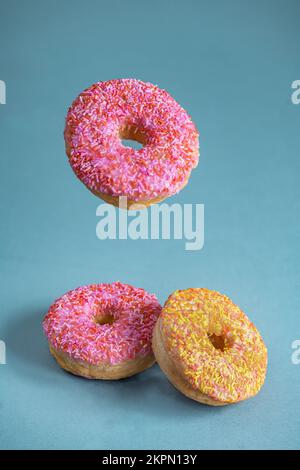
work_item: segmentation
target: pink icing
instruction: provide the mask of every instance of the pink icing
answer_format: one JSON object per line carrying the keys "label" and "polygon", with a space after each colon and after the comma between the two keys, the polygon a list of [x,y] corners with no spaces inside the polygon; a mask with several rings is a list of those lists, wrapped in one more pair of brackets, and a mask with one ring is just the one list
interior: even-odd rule
{"label": "pink icing", "polygon": [[[180,190],[198,162],[199,148],[197,129],[184,109],[165,91],[151,84],[133,79],[118,79],[105,82],[96,83],[79,95],[70,108],[67,115],[65,133],[66,147],[70,163],[76,175],[89,189],[113,196],[126,196],[133,201],[146,200],[174,194]],[[122,130],[129,127],[135,130],[142,138],[144,146],[139,151],[122,145]]]}
{"label": "pink icing", "polygon": [[[155,323],[161,311],[161,307],[155,295],[151,294],[140,288],[136,288],[119,282],[109,284],[96,284],[77,288],[67,293],[55,301],[48,311],[43,323],[44,331],[51,345],[57,349],[66,353],[76,360],[84,361],[93,364],[105,363],[116,364],[139,357],[144,357],[152,352],[151,346],[152,334]],[[98,319],[108,314],[114,318],[113,324],[97,324]]]}

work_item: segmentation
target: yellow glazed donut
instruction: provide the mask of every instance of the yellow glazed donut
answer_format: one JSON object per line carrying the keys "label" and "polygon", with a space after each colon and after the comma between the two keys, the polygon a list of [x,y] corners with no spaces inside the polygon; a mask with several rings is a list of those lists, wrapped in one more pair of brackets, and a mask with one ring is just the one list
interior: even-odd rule
{"label": "yellow glazed donut", "polygon": [[240,308],[224,295],[204,288],[192,288],[185,290],[177,290],[168,298],[156,323],[153,336],[153,348],[156,359],[162,369],[172,384],[186,396],[199,402],[215,406],[225,405],[247,399],[257,394],[264,382],[267,368],[267,349],[257,329]]}

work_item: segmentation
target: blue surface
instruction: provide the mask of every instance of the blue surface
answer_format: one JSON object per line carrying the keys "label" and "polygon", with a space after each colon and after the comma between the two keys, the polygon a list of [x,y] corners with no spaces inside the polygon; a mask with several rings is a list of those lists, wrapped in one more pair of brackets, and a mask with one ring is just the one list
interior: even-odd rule
{"label": "blue surface", "polygon": [[[300,367],[291,363],[291,342],[300,337],[299,257],[300,163],[300,106],[291,104],[291,82],[300,78],[299,61],[300,52],[299,1],[130,1],[30,1],[2,0],[0,8],[0,78],[7,84],[7,104],[0,106],[1,301],[0,337],[7,345],[7,365],[0,365],[0,448],[98,449],[103,448],[209,449],[299,448],[300,428]],[[260,330],[269,348],[269,368],[265,386],[257,397],[241,404],[216,409],[200,405],[181,396],[168,382],[157,366],[134,378],[118,382],[87,381],[63,372],[50,357],[41,329],[41,321],[51,302],[66,291],[79,285],[116,280],[131,283],[156,293],[162,302],[176,287],[205,286],[226,293],[245,310]],[[201,132],[201,161],[185,189],[169,201],[205,204],[205,245],[202,251],[184,251],[184,241],[100,241],[96,236],[96,208],[100,202],[74,176],[65,157],[62,132],[67,107],[79,92],[94,82],[119,77],[133,77],[152,82],[169,91],[189,112]]]}

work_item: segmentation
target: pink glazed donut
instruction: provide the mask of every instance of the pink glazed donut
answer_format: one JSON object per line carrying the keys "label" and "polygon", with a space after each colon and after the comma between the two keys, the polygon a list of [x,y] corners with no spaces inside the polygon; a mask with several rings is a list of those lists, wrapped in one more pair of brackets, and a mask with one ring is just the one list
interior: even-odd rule
{"label": "pink glazed donut", "polygon": [[102,379],[119,379],[133,375],[151,366],[155,361],[151,346],[153,328],[158,317],[161,312],[161,307],[156,297],[142,289],[118,282],[110,284],[96,284],[77,288],[67,293],[55,301],[49,310],[43,322],[44,331],[48,339],[50,351],[61,367],[70,372],[87,378]]}
{"label": "pink glazed donut", "polygon": [[[119,196],[126,196],[128,210],[134,204],[148,206],[180,191],[186,184],[193,168],[197,166],[199,155],[198,131],[187,113],[166,91],[148,83],[133,79],[117,79],[95,84],[80,94],[69,109],[66,120],[65,135],[66,151],[71,165],[78,178],[97,196],[112,204],[119,206]],[[121,139],[128,139],[140,142],[144,146],[137,150],[123,145]]]}

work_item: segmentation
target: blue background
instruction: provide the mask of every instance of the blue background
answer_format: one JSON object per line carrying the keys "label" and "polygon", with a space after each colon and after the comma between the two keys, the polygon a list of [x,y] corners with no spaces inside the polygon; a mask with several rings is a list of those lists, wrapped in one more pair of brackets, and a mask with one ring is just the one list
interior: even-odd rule
{"label": "blue background", "polygon": [[[291,103],[291,83],[300,77],[300,1],[265,1],[116,1],[32,1],[0,0],[0,77],[7,84],[7,105],[0,105],[1,285],[0,337],[7,344],[7,365],[0,365],[0,448],[99,449],[111,448],[205,449],[300,448],[300,367],[291,363],[291,342],[300,337],[299,257],[300,161],[300,107]],[[156,293],[162,303],[174,289],[201,285],[226,293],[244,309],[260,330],[269,348],[269,368],[266,382],[259,396],[244,403],[216,409],[200,405],[179,394],[168,382],[157,366],[133,378],[117,382],[88,381],[63,372],[50,356],[41,329],[41,321],[52,301],[68,290],[83,284],[115,281],[130,283]],[[201,133],[201,160],[187,187],[168,202],[205,203],[205,245],[202,251],[184,251],[184,240],[99,241],[96,236],[96,208],[100,202],[73,175],[64,152],[63,129],[67,108],[80,91],[97,81],[120,77],[133,77],[152,82],[168,90],[191,115]]]}

